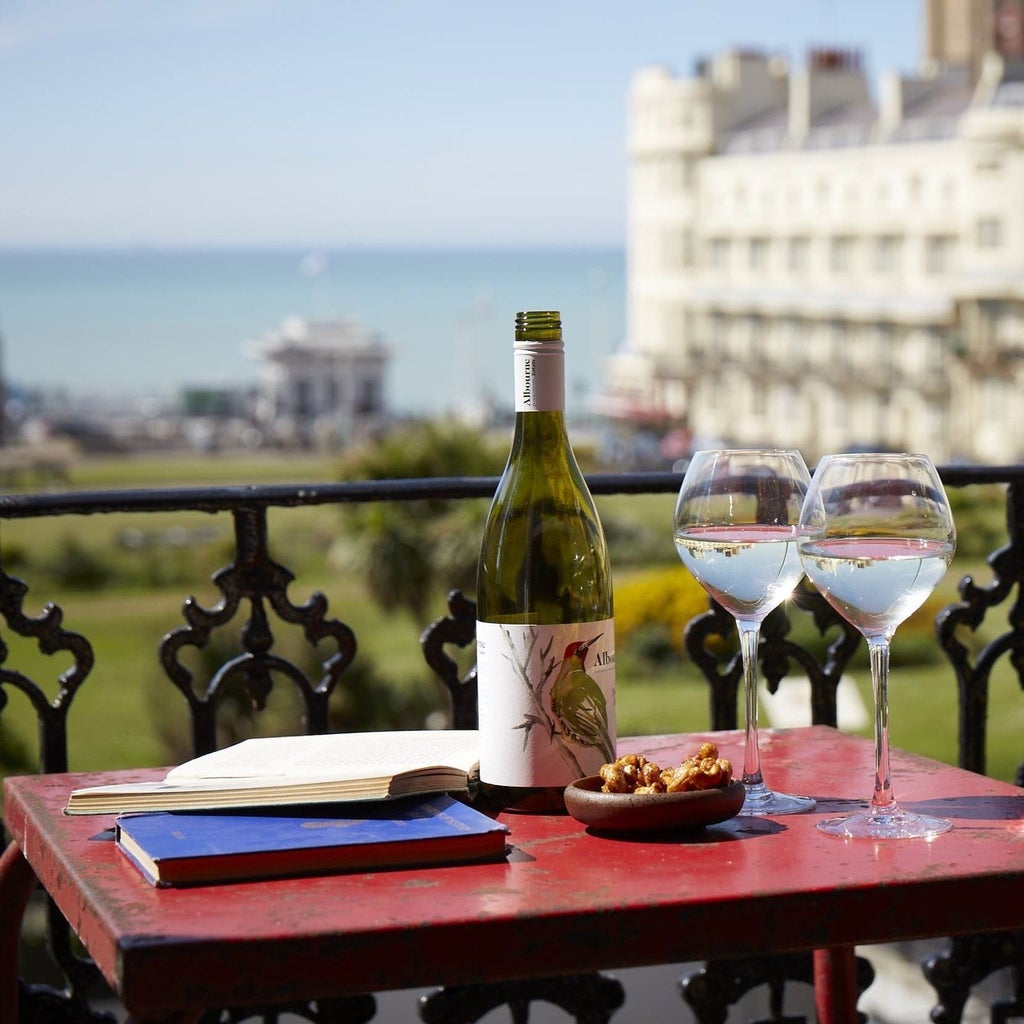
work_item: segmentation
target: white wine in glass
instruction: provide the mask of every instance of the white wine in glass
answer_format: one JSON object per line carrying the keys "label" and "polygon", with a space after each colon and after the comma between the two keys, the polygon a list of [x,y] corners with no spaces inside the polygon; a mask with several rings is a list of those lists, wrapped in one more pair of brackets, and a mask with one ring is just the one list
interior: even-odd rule
{"label": "white wine in glass", "polygon": [[788,814],[810,811],[815,805],[813,798],[776,792],[767,787],[761,771],[758,732],[757,657],[762,621],[790,595],[803,574],[796,543],[799,514],[811,479],[801,454],[794,450],[768,449],[730,449],[698,451],[689,462],[677,499],[674,516],[674,541],[680,558],[701,585],[737,622],[744,676],[746,727],[743,778],[746,794],[741,815]]}
{"label": "white wine in glass", "polygon": [[819,462],[801,514],[799,549],[805,573],[827,601],[866,637],[869,649],[875,708],[875,776],[873,792],[867,809],[846,817],[826,819],[817,825],[825,832],[842,837],[913,838],[937,836],[951,827],[949,820],[913,813],[900,807],[893,792],[890,775],[888,708],[889,651],[896,628],[923,603],[946,572],[955,550],[955,527],[948,500],[934,465],[926,455],[880,453],[826,456]]}

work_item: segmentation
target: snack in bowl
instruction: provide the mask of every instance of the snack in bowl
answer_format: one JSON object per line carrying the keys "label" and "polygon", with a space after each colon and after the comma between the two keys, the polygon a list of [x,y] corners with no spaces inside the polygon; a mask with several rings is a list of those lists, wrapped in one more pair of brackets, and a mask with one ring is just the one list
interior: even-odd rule
{"label": "snack in bowl", "polygon": [[695,831],[735,816],[743,806],[746,789],[741,781],[733,779],[732,764],[720,757],[714,744],[705,743],[676,767],[665,769],[641,754],[627,754],[601,767],[599,773],[574,781],[565,790],[565,808],[576,819],[598,833],[630,832],[639,833]]}
{"label": "snack in bowl", "polygon": [[601,792],[644,794],[683,792],[727,787],[732,779],[732,766],[728,760],[720,758],[718,749],[713,743],[704,742],[694,754],[684,759],[677,768],[663,769],[641,754],[624,754],[611,763],[604,763],[598,771],[603,782]]}

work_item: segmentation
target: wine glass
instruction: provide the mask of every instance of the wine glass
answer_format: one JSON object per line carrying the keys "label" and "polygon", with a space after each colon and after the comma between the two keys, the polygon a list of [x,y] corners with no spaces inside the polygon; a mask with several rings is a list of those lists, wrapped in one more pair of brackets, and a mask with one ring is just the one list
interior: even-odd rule
{"label": "wine glass", "polygon": [[761,772],[758,739],[757,656],[763,619],[789,596],[803,574],[796,545],[799,514],[811,477],[799,451],[778,449],[701,450],[693,456],[684,475],[674,512],[674,540],[680,558],[709,595],[737,620],[744,677],[746,724],[743,781],[746,793],[741,815],[802,813],[814,809],[813,798],[774,792],[765,783]]}
{"label": "wine glass", "polygon": [[873,794],[867,809],[848,817],[827,819],[817,826],[827,833],[844,837],[908,838],[936,836],[952,827],[949,820],[911,813],[898,806],[890,781],[888,713],[889,644],[898,625],[921,605],[945,573],[955,549],[955,527],[949,503],[935,467],[927,456],[910,454],[827,455],[819,462],[801,514],[799,548],[805,573],[829,603],[867,638],[874,694],[875,774]]}

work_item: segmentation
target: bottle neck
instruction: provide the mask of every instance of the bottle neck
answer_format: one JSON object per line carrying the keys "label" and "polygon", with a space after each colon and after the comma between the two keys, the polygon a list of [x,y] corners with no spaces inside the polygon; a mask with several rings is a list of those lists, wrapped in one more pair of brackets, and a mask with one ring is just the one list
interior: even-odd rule
{"label": "bottle neck", "polygon": [[545,346],[527,345],[517,342],[515,350],[515,428],[512,450],[513,456],[537,458],[549,458],[568,448],[564,414],[564,350],[560,343]]}
{"label": "bottle neck", "polygon": [[572,458],[565,424],[564,413],[560,410],[544,412],[520,411],[516,413],[511,453],[512,458],[524,457],[532,461],[541,460],[550,460],[559,455],[563,458]]}

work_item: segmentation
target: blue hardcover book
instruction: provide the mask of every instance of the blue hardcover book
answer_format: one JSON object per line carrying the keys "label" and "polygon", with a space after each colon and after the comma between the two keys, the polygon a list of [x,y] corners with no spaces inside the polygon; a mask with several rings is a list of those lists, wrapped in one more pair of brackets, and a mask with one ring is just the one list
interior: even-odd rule
{"label": "blue hardcover book", "polygon": [[177,886],[273,877],[466,862],[498,859],[505,854],[507,827],[445,794],[435,796],[345,805],[344,814],[327,814],[324,807],[291,807],[262,812],[162,812],[121,815],[116,821],[116,843],[153,885]]}

